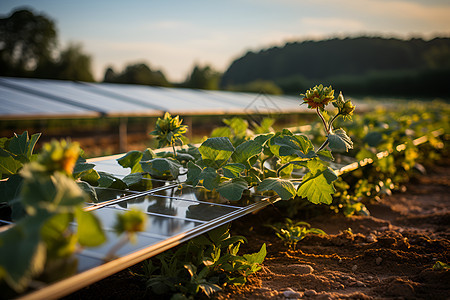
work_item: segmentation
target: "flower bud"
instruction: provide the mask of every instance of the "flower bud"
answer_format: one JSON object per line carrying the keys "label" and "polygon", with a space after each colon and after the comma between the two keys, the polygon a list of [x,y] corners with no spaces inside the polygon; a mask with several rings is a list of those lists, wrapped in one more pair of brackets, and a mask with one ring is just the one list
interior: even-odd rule
{"label": "flower bud", "polygon": [[334,100],[334,91],[331,86],[327,87],[323,87],[322,83],[321,85],[317,86],[317,84],[314,88],[307,90],[306,94],[304,94],[303,103],[307,103],[308,104],[308,108],[314,109],[319,107],[323,109],[326,105]]}
{"label": "flower bud", "polygon": [[354,112],[355,107],[350,100],[349,100],[345,102],[343,107],[340,112],[344,117],[353,115],[353,110]]}
{"label": "flower bud", "polygon": [[75,142],[71,143],[71,142],[64,140],[58,141],[54,140],[50,143],[46,143],[43,147],[43,151],[38,159],[38,163],[45,167],[46,170],[51,172],[56,171],[62,171],[68,174],[72,174],[75,165],[78,158],[80,151],[79,143]]}

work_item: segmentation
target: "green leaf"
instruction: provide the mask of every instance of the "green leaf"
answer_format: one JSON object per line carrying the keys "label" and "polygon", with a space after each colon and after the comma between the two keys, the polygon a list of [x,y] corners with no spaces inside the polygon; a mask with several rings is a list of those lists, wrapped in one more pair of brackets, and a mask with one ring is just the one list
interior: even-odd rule
{"label": "green leaf", "polygon": [[17,198],[19,196],[21,185],[22,185],[23,179],[20,175],[16,174],[8,178],[8,180],[2,181],[0,181],[0,201],[3,202],[9,203],[13,200]]}
{"label": "green leaf", "polygon": [[[149,190],[158,186],[164,185],[164,183],[160,181],[156,181],[152,179],[151,175],[143,173],[134,173],[126,176],[122,179],[128,186],[129,189],[135,191],[144,191]],[[140,181],[138,181],[139,176],[140,177]]]}
{"label": "green leaf", "polygon": [[92,185],[98,185],[98,181],[100,178],[100,174],[94,169],[90,169],[82,174],[80,178],[83,181],[85,181]]}
{"label": "green leaf", "polygon": [[216,284],[209,282],[205,282],[203,283],[199,283],[199,288],[205,293],[207,297],[209,297],[214,293],[222,290],[222,288]]}
{"label": "green leaf", "polygon": [[202,158],[206,165],[210,166],[217,169],[224,165],[228,160],[232,154],[235,149],[234,148],[230,141],[228,137],[216,137],[214,138],[210,138],[203,142],[199,148]]}
{"label": "green leaf", "polygon": [[278,133],[269,140],[269,146],[272,153],[279,157],[290,156],[294,158],[298,157],[305,158],[311,158],[315,156],[314,148],[311,142],[307,137],[300,135],[293,135],[289,130],[283,130],[283,133]]}
{"label": "green leaf", "polygon": [[17,223],[12,227],[7,230],[0,233],[0,273],[11,287],[18,292],[24,291],[33,276],[41,273],[44,267],[46,255],[46,250],[45,245],[40,238],[40,231],[43,224],[52,215],[43,212],[35,216],[28,217]]}
{"label": "green leaf", "polygon": [[218,245],[224,240],[230,237],[228,225],[223,225],[212,230],[207,233],[214,245]]}
{"label": "green leaf", "polygon": [[266,244],[264,243],[259,251],[260,252],[258,252],[251,254],[245,254],[243,255],[244,259],[246,259],[248,263],[253,264],[262,264],[265,258],[267,253],[266,248]]}
{"label": "green leaf", "polygon": [[228,178],[235,178],[240,176],[240,173],[244,171],[246,167],[245,166],[244,164],[238,163],[233,163],[229,164],[226,164],[226,165],[222,167],[224,176]]}
{"label": "green leaf", "polygon": [[120,179],[107,172],[98,172],[100,178],[98,179],[98,183],[99,187],[112,188],[120,189],[124,189],[127,187],[125,183]]}
{"label": "green leaf", "polygon": [[93,247],[98,246],[106,241],[106,236],[102,228],[99,220],[94,214],[90,212],[86,212],[81,209],[77,209],[75,212],[75,216],[77,221],[77,225],[78,241],[81,246]]}
{"label": "green leaf", "polygon": [[249,168],[251,167],[248,162],[250,158],[259,154],[262,152],[263,148],[261,144],[255,141],[251,140],[249,140],[237,146],[231,157],[234,162],[244,164]]}
{"label": "green leaf", "polygon": [[186,182],[191,184],[195,187],[198,183],[200,179],[199,177],[202,172],[202,168],[190,161],[187,166],[188,168],[187,178]]}
{"label": "green leaf", "polygon": [[36,133],[32,135],[31,138],[28,143],[27,148],[27,156],[30,161],[33,154],[34,148],[37,142],[41,135],[41,133]]}
{"label": "green leaf", "polygon": [[232,178],[234,179],[228,181],[222,182],[219,185],[216,189],[222,197],[223,197],[231,201],[237,201],[241,199],[244,190],[248,189],[248,185],[246,181],[244,179],[238,178]]}
{"label": "green leaf", "polygon": [[231,129],[228,127],[217,127],[211,132],[210,136],[213,137],[230,137],[231,135]]}
{"label": "green leaf", "polygon": [[156,157],[156,154],[149,148],[147,148],[144,152],[143,150],[143,155],[141,159],[141,161],[146,161]]}
{"label": "green leaf", "polygon": [[346,152],[351,149],[353,149],[353,143],[346,133],[343,129],[337,129],[332,133],[328,135],[329,146],[332,151],[342,152]]}
{"label": "green leaf", "polygon": [[57,172],[53,176],[54,184],[56,187],[56,194],[53,200],[54,203],[59,206],[65,206],[70,207],[77,206],[83,204],[87,200],[85,195],[74,180],[61,173]]}
{"label": "green leaf", "polygon": [[326,150],[322,150],[317,152],[317,155],[321,160],[329,162],[334,161],[334,158],[331,152],[331,151]]}
{"label": "green leaf", "polygon": [[141,161],[140,163],[144,172],[148,172],[152,177],[160,179],[171,180],[176,179],[179,175],[179,173],[181,166],[179,162],[171,158],[155,158],[148,161]]}
{"label": "green leaf", "polygon": [[17,173],[18,170],[22,167],[22,163],[19,161],[10,156],[6,156],[0,155],[0,179],[7,178],[12,175]]}
{"label": "green leaf", "polygon": [[214,190],[218,185],[220,181],[220,177],[217,173],[215,169],[210,167],[207,167],[203,169],[198,178],[200,183],[207,189],[210,190]]}
{"label": "green leaf", "polygon": [[[10,140],[9,145],[9,150],[14,154],[21,157],[27,157],[27,153],[28,149],[27,145],[29,140],[27,130],[20,135],[16,135]],[[24,163],[27,161],[23,161]]]}
{"label": "green leaf", "polygon": [[53,216],[42,226],[41,233],[41,239],[45,242],[47,249],[47,261],[52,259],[65,257],[66,258],[72,254],[76,249],[76,245],[77,239],[76,235],[72,233],[69,227],[70,222],[73,221],[73,215],[70,213],[61,213]]}
{"label": "green leaf", "polygon": [[247,121],[243,119],[238,117],[235,117],[231,119],[224,119],[223,122],[231,128],[232,132],[235,137],[242,137],[246,136],[248,127],[248,123]]}
{"label": "green leaf", "polygon": [[79,205],[86,201],[85,195],[75,182],[74,180],[61,173],[56,172],[51,176],[49,176],[45,173],[29,171],[30,168],[26,168],[25,172],[21,172],[25,179],[24,180],[20,196],[20,200],[25,208],[44,209],[51,211],[56,211],[60,209],[69,209],[73,206]]}
{"label": "green leaf", "polygon": [[89,163],[86,162],[85,159],[81,158],[79,158],[76,163],[73,171],[73,175],[75,179],[82,177],[83,175],[91,173],[91,171],[95,166],[95,164]]}
{"label": "green leaf", "polygon": [[117,160],[120,165],[124,168],[129,168],[131,169],[131,173],[134,173],[143,172],[142,168],[139,162],[140,162],[143,157],[143,153],[139,151],[135,150],[127,153],[122,157],[118,159]]}
{"label": "green leaf", "polygon": [[302,182],[297,191],[297,195],[301,197],[306,198],[311,202],[316,204],[323,203],[327,204],[331,204],[332,200],[332,195],[335,191],[333,183],[337,178],[336,174],[329,168],[320,163],[320,161],[316,160],[308,161],[307,165],[310,170],[310,172],[303,177]]}
{"label": "green leaf", "polygon": [[269,140],[276,134],[272,133],[265,133],[267,134],[262,134],[258,135],[253,139],[254,141],[259,143],[262,146],[264,146],[268,140]]}
{"label": "green leaf", "polygon": [[283,200],[287,200],[294,197],[296,193],[295,188],[291,181],[278,178],[266,178],[258,185],[257,190],[260,191],[268,191],[272,190],[276,192],[281,198]]}
{"label": "green leaf", "polygon": [[88,182],[82,181],[78,181],[80,182],[77,182],[78,187],[86,194],[91,201],[88,202],[92,202],[97,203],[98,201],[97,193],[96,192],[94,188]]}

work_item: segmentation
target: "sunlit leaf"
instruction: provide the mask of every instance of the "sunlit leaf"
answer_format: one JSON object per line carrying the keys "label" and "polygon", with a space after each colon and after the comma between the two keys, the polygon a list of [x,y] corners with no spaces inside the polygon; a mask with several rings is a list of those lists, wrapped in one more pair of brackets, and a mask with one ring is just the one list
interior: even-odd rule
{"label": "sunlit leaf", "polygon": [[291,181],[278,178],[266,178],[258,185],[257,190],[260,191],[268,191],[272,190],[276,192],[280,197],[283,200],[287,200],[294,197],[295,195],[295,188]]}
{"label": "sunlit leaf", "polygon": [[253,264],[262,264],[265,258],[267,253],[266,248],[266,244],[264,243],[259,251],[255,253],[251,254],[244,254],[243,256],[247,261],[248,263]]}
{"label": "sunlit leaf", "polygon": [[260,154],[263,149],[260,143],[252,140],[249,140],[237,146],[231,157],[234,162],[244,164],[249,168],[251,167],[248,162],[251,157],[255,156]]}
{"label": "sunlit leaf", "polygon": [[217,169],[224,165],[228,160],[232,154],[235,149],[234,148],[230,141],[228,137],[217,137],[215,138],[210,138],[203,142],[199,149],[203,160],[206,165],[213,167]]}
{"label": "sunlit leaf", "polygon": [[22,163],[19,161],[10,156],[6,156],[0,155],[0,179],[9,177],[10,176],[16,173],[22,167]]}
{"label": "sunlit leaf", "polygon": [[283,157],[290,156],[294,159],[297,157],[304,158],[311,158],[315,156],[314,148],[311,142],[307,137],[300,135],[293,135],[289,130],[283,130],[283,132],[275,134],[269,141],[269,147],[273,154],[279,157]]}
{"label": "sunlit leaf", "polygon": [[129,168],[131,169],[131,173],[143,172],[142,168],[139,162],[140,162],[143,157],[143,153],[140,151],[133,150],[135,151],[130,151],[116,161],[124,168]]}
{"label": "sunlit leaf", "polygon": [[336,174],[328,167],[323,165],[319,161],[315,160],[310,160],[307,165],[310,170],[310,172],[303,177],[301,185],[297,188],[297,195],[301,197],[307,198],[311,202],[317,204],[322,203],[331,204],[332,200],[332,195],[335,191],[333,183],[337,178]]}
{"label": "sunlit leaf", "polygon": [[226,165],[222,167],[224,176],[230,178],[232,178],[239,177],[240,173],[244,171],[246,166],[240,163],[232,163],[230,164],[226,164]]}
{"label": "sunlit leaf", "polygon": [[78,178],[82,177],[82,176],[91,172],[91,171],[95,166],[95,164],[89,163],[86,162],[86,160],[82,158],[78,158],[78,159],[73,170],[73,175],[75,179]]}
{"label": "sunlit leaf", "polygon": [[334,161],[334,158],[331,152],[331,151],[326,150],[322,150],[317,152],[317,155],[321,160],[329,162],[332,161]]}

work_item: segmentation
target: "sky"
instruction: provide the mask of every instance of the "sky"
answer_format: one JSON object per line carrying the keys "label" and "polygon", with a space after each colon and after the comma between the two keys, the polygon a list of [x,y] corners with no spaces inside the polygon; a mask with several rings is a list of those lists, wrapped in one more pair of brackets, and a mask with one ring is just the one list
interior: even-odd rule
{"label": "sky", "polygon": [[229,0],[225,1],[207,0],[133,0],[123,1],[101,0],[0,0],[0,14],[3,19],[18,7],[27,7],[36,13],[44,14],[56,23],[60,47],[64,48],[70,43],[81,43],[84,52],[91,56],[95,80],[102,80],[107,67],[111,66],[118,73],[129,64],[143,62],[149,65],[152,70],[162,70],[170,82],[184,81],[196,63],[201,66],[210,65],[213,69],[222,72],[236,59],[248,52],[283,45],[287,42],[336,37],[368,35],[400,38],[421,37],[427,39],[437,36],[450,37],[450,1],[446,0],[263,0]]}

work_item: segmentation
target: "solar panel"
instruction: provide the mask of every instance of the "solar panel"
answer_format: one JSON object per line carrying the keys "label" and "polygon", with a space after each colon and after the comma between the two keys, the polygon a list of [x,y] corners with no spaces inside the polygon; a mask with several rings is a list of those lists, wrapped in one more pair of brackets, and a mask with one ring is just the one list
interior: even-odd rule
{"label": "solar panel", "polygon": [[3,116],[25,115],[30,116],[36,115],[47,116],[53,116],[57,115],[61,116],[68,115],[79,115],[96,114],[96,113],[84,108],[57,102],[48,99],[40,96],[34,95],[2,85],[0,80],[0,115]]}
{"label": "solar panel", "polygon": [[[152,189],[145,191],[127,191],[105,188],[96,188],[98,199],[98,203],[86,203],[85,210],[90,211],[98,217],[107,236],[107,241],[99,247],[86,248],[77,254],[78,263],[77,268],[77,274],[24,296],[23,299],[34,298],[61,297],[157,254],[192,238],[272,203],[278,199],[261,195],[253,192],[239,201],[232,202],[222,197],[217,193],[206,190],[200,187],[193,187],[183,182],[185,177],[181,176],[178,181],[159,181]],[[108,262],[104,261],[109,252],[119,239],[113,229],[117,214],[122,213],[133,208],[137,208],[145,213],[147,220],[145,229],[137,234],[137,242],[126,244],[115,252],[115,259]],[[94,159],[88,162],[96,164],[95,169],[108,172],[120,177],[127,175],[129,171],[118,164],[116,159],[121,155]],[[76,230],[75,222],[72,227]]]}
{"label": "solar panel", "polygon": [[114,115],[138,113],[141,113],[146,110],[153,111],[153,107],[148,107],[134,103],[131,103],[116,99],[112,97],[108,97],[92,93],[82,84],[66,81],[27,79],[14,79],[2,78],[2,82],[22,91],[45,97],[56,102],[69,104],[77,107],[81,107],[105,114]]}
{"label": "solar panel", "polygon": [[166,112],[184,115],[198,115],[276,113],[311,112],[304,106],[300,106],[298,97],[284,96],[277,96],[226,91],[214,91],[179,88],[170,88],[128,84],[98,83],[87,83],[55,80],[0,77],[0,102],[2,106],[0,110],[0,116],[7,116],[11,118],[33,117],[38,118],[55,117],[67,115],[94,116],[100,115],[113,117],[122,116],[159,116]]}

